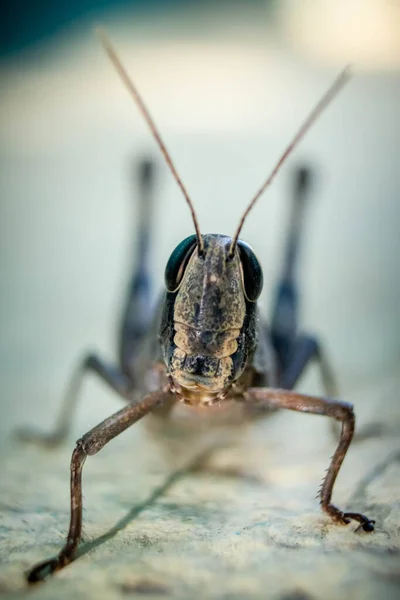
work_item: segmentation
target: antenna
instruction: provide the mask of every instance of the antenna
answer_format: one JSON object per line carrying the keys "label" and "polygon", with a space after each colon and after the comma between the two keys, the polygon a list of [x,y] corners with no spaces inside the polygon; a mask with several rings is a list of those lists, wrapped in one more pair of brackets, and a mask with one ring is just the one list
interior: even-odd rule
{"label": "antenna", "polygon": [[267,179],[259,189],[245,210],[241,218],[237,229],[232,240],[229,251],[229,256],[233,256],[236,245],[243,225],[247,216],[259,198],[270,185],[283,164],[296,146],[326,107],[333,99],[351,76],[349,64],[339,75],[331,86],[316,105],[291,142],[287,147],[279,159],[271,173]]}
{"label": "antenna", "polygon": [[115,68],[123,81],[138,107],[141,113],[148,125],[156,141],[173,176],[181,190],[188,205],[190,210],[195,229],[199,254],[204,253],[204,245],[194,207],[185,186],[178,174],[171,157],[158,131],[154,122],[141,97],[121,62],[106,32],[103,28],[96,28],[96,33]]}

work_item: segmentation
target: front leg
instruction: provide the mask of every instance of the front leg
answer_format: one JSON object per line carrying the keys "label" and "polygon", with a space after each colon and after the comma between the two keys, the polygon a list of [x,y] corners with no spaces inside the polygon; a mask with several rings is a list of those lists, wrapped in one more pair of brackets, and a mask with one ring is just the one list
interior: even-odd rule
{"label": "front leg", "polygon": [[342,524],[347,524],[352,520],[359,521],[364,531],[374,531],[374,521],[361,514],[349,512],[345,513],[332,504],[331,500],[334,484],[340,468],[353,437],[355,425],[355,418],[352,405],[341,401],[314,397],[282,389],[264,388],[251,388],[243,394],[245,402],[258,407],[269,408],[280,408],[320,415],[331,417],[342,424],[339,442],[324,479],[319,493],[321,508],[336,521]]}
{"label": "front leg", "polygon": [[108,418],[92,429],[77,441],[71,460],[70,497],[71,502],[70,523],[67,540],[57,557],[43,562],[34,567],[27,576],[28,582],[33,583],[43,580],[52,573],[61,569],[72,562],[81,537],[82,525],[82,469],[87,456],[93,455],[103,448],[107,443],[145,415],[157,407],[165,403],[170,397],[169,392],[158,391],[149,394],[138,402],[133,402]]}

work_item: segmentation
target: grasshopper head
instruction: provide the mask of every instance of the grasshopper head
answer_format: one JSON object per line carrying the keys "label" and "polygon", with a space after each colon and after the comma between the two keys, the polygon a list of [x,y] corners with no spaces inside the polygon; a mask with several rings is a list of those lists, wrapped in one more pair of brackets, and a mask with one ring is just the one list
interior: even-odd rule
{"label": "grasshopper head", "polygon": [[215,234],[202,235],[203,249],[199,250],[196,236],[192,235],[179,244],[168,261],[165,273],[168,318],[164,319],[161,336],[166,364],[178,395],[188,402],[199,403],[211,403],[223,397],[232,383],[240,377],[254,351],[256,343],[256,301],[261,292],[263,280],[261,267],[252,249],[240,239],[231,254],[232,237]]}

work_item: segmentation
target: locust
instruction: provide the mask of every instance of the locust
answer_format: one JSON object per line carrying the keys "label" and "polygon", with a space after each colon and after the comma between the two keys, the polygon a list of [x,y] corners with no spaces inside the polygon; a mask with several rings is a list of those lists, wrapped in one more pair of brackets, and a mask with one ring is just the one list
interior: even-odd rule
{"label": "locust", "polygon": [[[25,439],[39,440],[51,447],[60,443],[67,435],[83,378],[89,372],[94,373],[126,403],[124,407],[94,427],[78,440],[72,454],[70,470],[70,523],[66,541],[58,555],[33,567],[27,575],[29,583],[41,581],[72,562],[75,558],[82,531],[82,470],[87,457],[97,454],[107,443],[147,415],[164,426],[183,411],[194,411],[196,420],[205,420],[208,428],[220,423],[221,415],[239,425],[281,409],[326,416],[341,425],[339,439],[318,494],[321,509],[336,523],[346,525],[353,521],[358,522],[357,530],[373,532],[375,521],[358,512],[345,512],[331,502],[335,481],[354,435],[355,417],[352,404],[338,400],[331,368],[321,344],[316,336],[301,332],[298,323],[298,296],[295,267],[304,194],[307,184],[307,171],[301,170],[297,182],[297,200],[293,206],[283,269],[270,325],[264,322],[257,304],[263,285],[262,267],[252,248],[239,237],[245,220],[261,196],[270,185],[286,159],[324,109],[348,80],[351,70],[346,67],[311,112],[245,210],[233,235],[202,234],[192,201],[149,112],[105,32],[100,30],[99,35],[104,48],[143,116],[191,212],[194,231],[173,250],[165,269],[165,288],[153,315],[149,315],[150,278],[148,261],[150,216],[151,163],[143,163],[141,173],[142,210],[139,222],[137,259],[120,325],[117,364],[109,364],[95,354],[89,354],[82,359],[72,377],[55,430],[49,434],[25,433]],[[310,396],[292,390],[311,360],[318,363],[327,397]]]}

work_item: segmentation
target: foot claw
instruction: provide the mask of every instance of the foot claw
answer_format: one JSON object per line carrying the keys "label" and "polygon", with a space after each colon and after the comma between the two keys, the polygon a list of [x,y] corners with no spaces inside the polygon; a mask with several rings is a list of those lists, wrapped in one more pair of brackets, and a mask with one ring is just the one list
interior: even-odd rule
{"label": "foot claw", "polygon": [[324,507],[324,509],[331,517],[335,521],[345,525],[349,524],[353,520],[358,521],[360,524],[356,531],[362,529],[366,532],[370,532],[374,531],[374,527],[375,521],[367,518],[366,516],[359,513],[343,512],[339,510],[336,506],[331,504]]}
{"label": "foot claw", "polygon": [[375,531],[374,530],[374,528],[375,520],[369,520],[362,525],[362,529],[367,532]]}
{"label": "foot claw", "polygon": [[343,513],[343,519],[346,523],[346,524],[350,522],[350,520],[355,520],[359,522],[361,526],[357,530],[361,528],[366,532],[370,532],[374,531],[375,520],[370,520],[365,516],[361,514],[357,513]]}
{"label": "foot claw", "polygon": [[49,576],[61,568],[60,562],[58,558],[54,558],[40,563],[33,568],[26,576],[28,583],[32,584],[38,582],[43,581]]}

